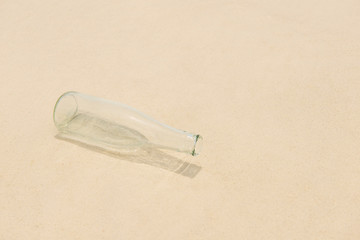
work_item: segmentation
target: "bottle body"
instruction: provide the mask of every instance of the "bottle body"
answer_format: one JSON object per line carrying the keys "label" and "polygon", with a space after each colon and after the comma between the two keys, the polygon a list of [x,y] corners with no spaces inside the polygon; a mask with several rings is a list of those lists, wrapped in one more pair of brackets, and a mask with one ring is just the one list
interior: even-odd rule
{"label": "bottle body", "polygon": [[150,117],[127,105],[112,101],[75,92],[67,92],[62,95],[55,104],[53,116],[55,125],[61,133],[66,134],[79,141],[106,149],[130,151],[146,147],[175,150],[181,152],[188,153],[194,156],[199,154],[202,139],[200,135],[193,134],[165,125]]}

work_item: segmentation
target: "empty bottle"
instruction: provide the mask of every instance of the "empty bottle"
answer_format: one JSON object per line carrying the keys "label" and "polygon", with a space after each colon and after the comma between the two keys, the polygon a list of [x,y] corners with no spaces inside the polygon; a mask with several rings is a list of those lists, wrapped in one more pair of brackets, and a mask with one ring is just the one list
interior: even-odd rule
{"label": "empty bottle", "polygon": [[83,94],[76,92],[65,92],[57,101],[55,105],[53,114],[54,122],[58,130],[69,137],[83,143],[100,147],[109,150],[134,151],[140,148],[151,148],[175,150],[181,152],[188,153],[194,156],[198,155],[200,151],[202,141],[202,137],[199,135],[176,129],[159,122],[129,106],[116,102]]}

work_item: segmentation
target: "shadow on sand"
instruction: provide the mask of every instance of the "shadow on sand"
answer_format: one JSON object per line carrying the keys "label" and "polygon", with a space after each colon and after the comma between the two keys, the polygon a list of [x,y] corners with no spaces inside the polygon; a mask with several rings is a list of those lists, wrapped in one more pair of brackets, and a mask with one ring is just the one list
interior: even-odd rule
{"label": "shadow on sand", "polygon": [[125,160],[130,162],[139,163],[145,164],[164,169],[186,177],[193,178],[200,172],[201,166],[187,162],[163,152],[155,148],[141,148],[135,151],[129,152],[124,153],[111,150],[100,147],[87,144],[75,139],[70,138],[66,135],[60,133],[55,136],[55,138],[69,142],[70,142],[84,148],[107,155],[121,160]]}

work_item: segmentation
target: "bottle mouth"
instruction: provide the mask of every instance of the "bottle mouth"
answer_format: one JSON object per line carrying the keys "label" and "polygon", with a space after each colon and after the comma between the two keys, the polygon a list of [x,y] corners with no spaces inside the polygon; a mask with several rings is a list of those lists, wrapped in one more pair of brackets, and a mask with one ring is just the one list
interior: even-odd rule
{"label": "bottle mouth", "polygon": [[194,148],[192,152],[192,155],[195,156],[199,155],[201,151],[203,142],[203,140],[202,136],[198,135],[196,135],[195,139]]}

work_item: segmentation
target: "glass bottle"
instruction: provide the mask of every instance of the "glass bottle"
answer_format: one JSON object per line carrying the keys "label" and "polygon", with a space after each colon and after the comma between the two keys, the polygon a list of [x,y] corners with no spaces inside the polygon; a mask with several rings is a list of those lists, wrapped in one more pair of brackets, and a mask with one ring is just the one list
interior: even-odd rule
{"label": "glass bottle", "polygon": [[202,140],[201,136],[167,126],[127,105],[112,101],[75,92],[67,92],[60,96],[55,105],[53,115],[54,123],[59,131],[71,138],[86,144],[98,146],[105,149],[112,150],[134,151],[140,148],[153,148],[174,150],[190,154],[194,156],[198,155],[200,151]]}

